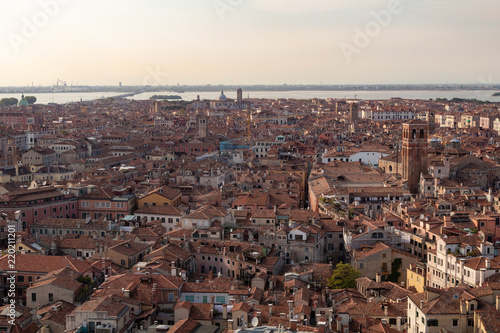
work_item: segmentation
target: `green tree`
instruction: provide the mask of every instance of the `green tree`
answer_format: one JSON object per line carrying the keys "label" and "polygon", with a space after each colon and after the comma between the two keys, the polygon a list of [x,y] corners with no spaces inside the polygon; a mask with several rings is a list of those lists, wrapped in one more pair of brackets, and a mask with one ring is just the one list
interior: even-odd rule
{"label": "green tree", "polygon": [[391,282],[398,283],[400,278],[401,274],[399,271],[402,265],[402,259],[400,258],[396,258],[391,264],[391,274],[388,275],[387,280]]}
{"label": "green tree", "polygon": [[35,96],[26,96],[25,98],[30,105],[35,103],[37,99]]}
{"label": "green tree", "polygon": [[4,98],[0,99],[0,107],[5,107],[17,105],[18,101],[18,99],[16,98]]}
{"label": "green tree", "polygon": [[328,279],[328,287],[333,289],[352,288],[356,288],[356,279],[360,277],[359,271],[355,269],[350,265],[346,263],[341,262],[336,265],[334,271],[333,269],[332,274]]}

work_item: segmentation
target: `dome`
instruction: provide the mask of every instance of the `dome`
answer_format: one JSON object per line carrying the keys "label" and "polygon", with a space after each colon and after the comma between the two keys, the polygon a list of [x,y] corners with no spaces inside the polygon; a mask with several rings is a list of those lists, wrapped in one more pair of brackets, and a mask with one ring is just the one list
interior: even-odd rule
{"label": "dome", "polygon": [[458,143],[462,142],[458,139],[456,138],[454,139],[453,139],[449,142],[454,143]]}
{"label": "dome", "polygon": [[221,91],[221,96],[220,94],[219,100],[224,101],[228,98],[225,96],[223,91]]}
{"label": "dome", "polygon": [[18,107],[22,107],[27,106],[29,105],[28,101],[25,98],[23,93],[20,101],[19,99],[19,101],[17,105]]}

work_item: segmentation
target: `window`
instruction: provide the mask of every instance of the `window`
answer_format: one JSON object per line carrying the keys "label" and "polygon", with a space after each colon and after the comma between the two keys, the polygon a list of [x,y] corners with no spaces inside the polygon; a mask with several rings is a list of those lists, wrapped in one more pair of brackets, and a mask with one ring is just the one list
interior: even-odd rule
{"label": "window", "polygon": [[185,298],[185,300],[190,302],[194,302],[194,295],[186,295]]}
{"label": "window", "polygon": [[474,325],[474,320],[472,319],[468,319],[468,325],[469,327],[473,327]]}
{"label": "window", "polygon": [[168,301],[170,302],[174,301],[174,294],[172,293],[168,293]]}
{"label": "window", "polygon": [[53,302],[54,301],[53,296],[52,292],[51,294],[50,292],[48,295],[48,300],[49,302]]}
{"label": "window", "polygon": [[427,325],[428,327],[435,326],[437,327],[438,325],[438,320],[436,319],[430,319],[427,321]]}
{"label": "window", "polygon": [[223,304],[227,301],[225,301],[225,296],[216,296],[216,303]]}
{"label": "window", "polygon": [[31,296],[32,302],[36,302],[36,293],[32,293]]}
{"label": "window", "polygon": [[28,276],[28,284],[30,281],[31,283],[33,279],[32,276]]}
{"label": "window", "polygon": [[452,327],[458,327],[458,319],[452,319]]}

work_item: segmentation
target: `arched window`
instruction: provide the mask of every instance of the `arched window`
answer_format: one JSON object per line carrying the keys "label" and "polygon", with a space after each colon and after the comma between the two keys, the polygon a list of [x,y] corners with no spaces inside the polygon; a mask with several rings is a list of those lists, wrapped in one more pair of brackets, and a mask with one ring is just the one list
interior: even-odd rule
{"label": "arched window", "polygon": [[412,138],[414,138],[415,140],[416,136],[416,129],[413,129],[412,132]]}
{"label": "arched window", "polygon": [[424,138],[424,129],[420,129],[420,138]]}
{"label": "arched window", "polygon": [[393,169],[392,166],[389,166],[389,172],[392,172]]}
{"label": "arched window", "polygon": [[201,273],[205,273],[205,266],[202,265],[201,268]]}

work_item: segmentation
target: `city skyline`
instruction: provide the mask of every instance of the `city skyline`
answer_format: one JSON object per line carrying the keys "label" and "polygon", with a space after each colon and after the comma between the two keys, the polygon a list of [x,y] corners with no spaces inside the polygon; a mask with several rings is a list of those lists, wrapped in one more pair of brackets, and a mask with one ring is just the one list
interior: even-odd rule
{"label": "city skyline", "polygon": [[463,1],[381,1],[316,1],[312,4],[294,0],[277,0],[269,3],[262,0],[246,1],[229,0],[150,1],[146,4],[132,1],[80,2],[63,0],[47,0],[2,4],[4,9],[0,15],[0,28],[2,32],[0,61],[3,65],[0,86],[25,86],[29,84],[48,86],[56,83],[58,78],[74,85],[138,85],[213,84],[390,84],[460,83],[481,84],[497,83],[500,71],[494,57],[500,50],[499,44],[494,42],[500,23],[496,17],[500,4],[491,0],[474,3]]}

